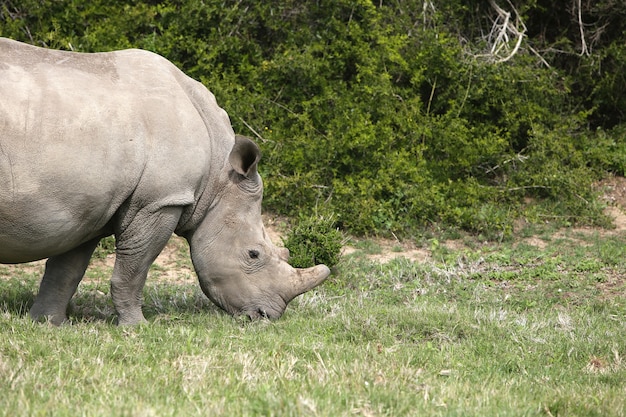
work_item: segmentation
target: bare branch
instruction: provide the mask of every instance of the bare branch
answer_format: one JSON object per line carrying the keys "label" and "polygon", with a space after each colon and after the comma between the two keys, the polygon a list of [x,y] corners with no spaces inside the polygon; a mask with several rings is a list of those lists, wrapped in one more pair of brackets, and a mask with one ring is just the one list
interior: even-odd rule
{"label": "bare branch", "polygon": [[428,0],[424,0],[422,5],[423,9],[423,14],[422,12],[423,18],[423,23],[425,27],[427,24],[427,15],[430,8],[430,12],[434,14],[436,11],[435,7],[432,1]]}
{"label": "bare branch", "polygon": [[[485,59],[495,63],[502,63],[508,61],[518,54],[523,44],[526,37],[527,28],[511,1],[507,0],[508,6],[511,11],[508,11],[498,5],[495,0],[489,0],[489,3],[496,14],[492,26],[491,31],[486,35],[487,49],[486,53],[473,56]],[[529,46],[527,47],[532,53],[538,56],[542,63],[547,67],[551,66],[540,55],[536,50]]]}
{"label": "bare branch", "polygon": [[551,67],[547,61],[540,55],[538,51],[537,51],[533,48],[529,46],[528,49],[539,58],[542,63],[548,68],[550,68]]}
{"label": "bare branch", "polygon": [[[527,29],[513,5],[507,0],[508,3],[515,15],[515,25],[511,20],[511,13],[504,10],[493,0],[489,0],[490,4],[498,15],[492,28],[492,34],[496,32],[495,40],[491,47],[491,53],[492,57],[497,63],[505,62],[511,59],[514,55],[518,53]],[[508,55],[502,57],[500,53],[503,49],[508,50],[510,41],[509,35],[517,39],[513,48]]]}
{"label": "bare branch", "polygon": [[590,54],[585,40],[584,25],[582,21],[582,7],[581,0],[577,0],[577,7],[578,21],[581,39],[581,51],[580,55],[582,56],[584,55],[589,56]]}

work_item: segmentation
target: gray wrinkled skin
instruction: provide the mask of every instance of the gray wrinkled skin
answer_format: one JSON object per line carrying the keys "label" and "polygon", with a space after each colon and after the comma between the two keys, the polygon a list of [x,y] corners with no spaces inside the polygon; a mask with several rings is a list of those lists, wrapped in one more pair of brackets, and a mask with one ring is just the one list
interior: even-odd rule
{"label": "gray wrinkled skin", "polygon": [[130,50],[91,54],[47,50],[0,38],[0,263],[19,263],[48,258],[40,289],[29,314],[36,319],[47,318],[56,325],[66,320],[66,309],[100,239],[114,233],[116,240],[116,260],[111,281],[111,295],[122,325],[145,322],[141,309],[142,291],[149,267],[174,232],[188,239],[191,255],[203,292],[217,305],[232,315],[279,318],[292,298],[322,283],[331,271],[324,265],[306,269],[294,269],[286,262],[288,251],[274,246],[266,235],[261,219],[262,181],[256,170],[261,155],[256,143],[234,134],[228,116],[217,104],[213,95],[201,84],[189,78],[164,58],[146,51]]}

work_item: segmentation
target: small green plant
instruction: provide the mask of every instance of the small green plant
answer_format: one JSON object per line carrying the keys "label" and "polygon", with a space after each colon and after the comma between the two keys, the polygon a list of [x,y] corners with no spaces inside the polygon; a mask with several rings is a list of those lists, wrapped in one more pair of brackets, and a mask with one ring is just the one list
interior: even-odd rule
{"label": "small green plant", "polygon": [[298,223],[287,235],[283,240],[285,245],[290,250],[290,259],[289,261],[292,266],[301,268],[310,267],[322,263],[330,267],[334,266],[339,262],[342,245],[342,235],[340,231],[334,227],[334,221],[332,217],[316,216],[301,217]]}
{"label": "small green plant", "polygon": [[94,253],[94,258],[104,259],[107,255],[115,253],[115,240],[114,236],[107,236],[100,241]]}

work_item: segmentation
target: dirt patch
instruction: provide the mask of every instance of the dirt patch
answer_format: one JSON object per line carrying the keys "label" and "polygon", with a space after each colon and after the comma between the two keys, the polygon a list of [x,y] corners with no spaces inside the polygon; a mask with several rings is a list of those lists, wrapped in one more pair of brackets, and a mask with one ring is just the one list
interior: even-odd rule
{"label": "dirt patch", "polygon": [[[373,253],[369,253],[365,255],[370,260],[382,263],[386,263],[394,259],[402,257],[415,262],[421,262],[430,258],[431,254],[428,250],[416,247],[412,242],[403,242],[395,240],[381,239],[376,239],[373,246],[374,246]],[[355,253],[361,249],[349,244],[342,249],[342,256],[346,256]]]}
{"label": "dirt patch", "polygon": [[529,237],[531,238],[527,238],[523,239],[523,242],[528,245],[536,247],[540,249],[545,249],[547,246],[547,242],[544,240],[540,238],[536,237]]}
{"label": "dirt patch", "polygon": [[609,203],[609,204],[621,207],[626,207],[626,177],[610,176],[596,183],[596,187],[603,195],[603,199]]}
{"label": "dirt patch", "polygon": [[625,212],[626,206],[626,178],[614,176],[610,176],[599,182],[596,186],[603,194],[603,198],[607,203],[606,214],[613,218],[613,222],[615,226],[614,232],[621,232],[626,230],[626,216]]}
{"label": "dirt patch", "polygon": [[608,274],[606,281],[597,283],[596,287],[600,292],[602,294],[601,298],[608,300],[613,299],[619,297],[624,297],[626,288],[626,277],[621,275],[613,274]]}
{"label": "dirt patch", "polygon": [[[554,234],[553,238],[565,238],[567,234],[571,240],[576,240],[571,236],[576,234],[587,235],[596,234],[600,237],[608,237],[621,234],[626,231],[626,178],[622,177],[610,176],[597,183],[594,187],[602,193],[602,199],[608,204],[604,211],[605,215],[612,219],[613,229],[605,229],[594,227],[584,226],[571,228],[566,231],[560,231]],[[581,241],[580,244],[586,244]]]}

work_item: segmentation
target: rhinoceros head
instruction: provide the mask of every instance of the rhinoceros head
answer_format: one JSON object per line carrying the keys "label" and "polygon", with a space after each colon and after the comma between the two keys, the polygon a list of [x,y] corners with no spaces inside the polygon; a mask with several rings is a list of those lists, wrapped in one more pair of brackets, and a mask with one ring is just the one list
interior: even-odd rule
{"label": "rhinoceros head", "polygon": [[252,318],[279,318],[292,299],[322,283],[331,272],[324,264],[305,269],[297,269],[290,266],[287,261],[289,254],[288,249],[276,247],[270,240],[263,225],[261,214],[263,183],[257,171],[257,165],[260,158],[260,151],[257,145],[249,139],[238,136],[223,170],[219,182],[221,189],[198,226],[189,239],[192,259],[203,293],[217,305],[232,315],[246,315]]}

